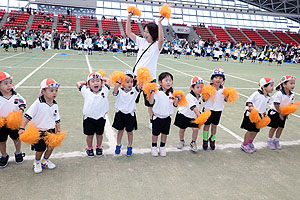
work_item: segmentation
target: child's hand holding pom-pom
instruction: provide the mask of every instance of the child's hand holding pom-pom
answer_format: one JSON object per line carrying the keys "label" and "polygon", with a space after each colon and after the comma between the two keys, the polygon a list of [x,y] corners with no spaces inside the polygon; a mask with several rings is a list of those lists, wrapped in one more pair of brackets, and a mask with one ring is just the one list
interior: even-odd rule
{"label": "child's hand holding pom-pom", "polygon": [[20,128],[22,121],[22,111],[14,111],[16,112],[11,112],[6,118],[6,124],[7,128],[14,130],[16,130]]}
{"label": "child's hand holding pom-pom", "polygon": [[61,145],[66,135],[66,133],[65,132],[51,133],[47,132],[45,139],[45,143],[46,143],[48,147],[53,148],[54,148]]}
{"label": "child's hand holding pom-pom", "polygon": [[158,89],[156,83],[149,83],[147,84],[143,87],[144,94],[145,93],[147,95],[147,99],[149,100],[151,95],[151,93],[155,92],[154,93],[158,91]]}
{"label": "child's hand holding pom-pom", "polygon": [[205,85],[202,89],[201,93],[202,95],[203,100],[206,101],[210,98],[212,98],[213,102],[214,100],[214,95],[216,94],[216,90],[213,86],[209,85]]}
{"label": "child's hand holding pom-pom", "polygon": [[261,119],[260,114],[259,116],[259,111],[255,109],[252,109],[249,115],[249,118],[252,123],[256,123],[260,121]]}
{"label": "child's hand holding pom-pom", "polygon": [[271,121],[271,119],[267,116],[265,117],[258,122],[256,124],[256,128],[259,129],[266,127]]}
{"label": "child's hand holding pom-pom", "polygon": [[124,72],[118,71],[114,71],[111,78],[112,83],[115,85],[121,80],[120,85],[121,85],[125,82],[126,76]]}
{"label": "child's hand holding pom-pom", "polygon": [[145,67],[140,67],[137,71],[137,75],[136,80],[137,78],[137,83],[138,85],[142,85],[142,86],[147,84],[151,82],[153,79],[153,77],[152,77],[149,69]]}
{"label": "child's hand holding pom-pom", "polygon": [[178,90],[174,92],[173,95],[173,96],[178,98],[178,105],[184,107],[185,107],[189,104],[188,103],[186,99],[183,91],[179,90]]}
{"label": "child's hand holding pom-pom", "polygon": [[233,88],[225,88],[223,91],[223,93],[226,97],[227,95],[227,102],[230,103],[236,102],[237,98],[239,97],[238,92],[238,91]]}
{"label": "child's hand holding pom-pom", "polygon": [[198,116],[193,122],[194,123],[198,124],[198,128],[199,128],[207,121],[211,114],[211,111],[209,110],[207,110],[205,111]]}
{"label": "child's hand holding pom-pom", "polygon": [[40,139],[40,133],[38,129],[34,126],[32,122],[30,122],[27,128],[24,133],[21,134],[19,138],[20,138],[20,140],[24,142],[32,145],[37,143]]}
{"label": "child's hand holding pom-pom", "polygon": [[300,103],[300,102],[295,102],[295,103],[287,105],[288,106],[284,106],[280,107],[281,113],[283,115],[287,115],[293,113],[295,113],[297,110]]}

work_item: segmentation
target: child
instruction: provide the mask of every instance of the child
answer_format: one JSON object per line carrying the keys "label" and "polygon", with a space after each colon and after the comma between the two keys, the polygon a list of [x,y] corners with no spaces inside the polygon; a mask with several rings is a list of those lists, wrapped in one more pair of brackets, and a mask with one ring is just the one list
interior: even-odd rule
{"label": "child", "polygon": [[87,81],[81,81],[77,82],[77,87],[83,96],[84,98],[84,103],[83,112],[84,116],[83,125],[83,133],[87,136],[86,140],[87,144],[86,153],[88,157],[94,157],[93,144],[93,137],[96,132],[97,145],[96,146],[96,156],[101,157],[103,154],[102,143],[104,128],[106,120],[105,116],[109,109],[108,95],[110,87],[105,83],[104,85],[103,82],[108,82],[108,79],[103,77],[97,72],[93,72],[88,75]]}
{"label": "child", "polygon": [[128,137],[128,143],[126,155],[131,157],[132,153],[133,130],[137,130],[137,122],[135,113],[136,107],[136,103],[135,101],[140,91],[141,87],[137,86],[133,88],[133,83],[134,75],[130,70],[125,72],[126,77],[125,81],[121,87],[121,81],[117,82],[116,86],[114,87],[113,94],[117,99],[115,106],[117,110],[112,127],[118,130],[116,150],[115,149],[115,154],[118,155],[121,153],[121,146],[122,146],[121,142],[123,134],[125,127]]}
{"label": "child", "polygon": [[[23,97],[14,91],[12,81],[12,76],[5,72],[0,72],[0,119],[6,117],[11,113],[20,110],[24,113],[25,105],[26,105],[25,100]],[[21,144],[19,140],[19,137],[18,130],[14,130],[10,128],[7,127],[7,125],[3,125],[0,129],[0,150],[2,155],[0,158],[0,168],[5,168],[8,164],[9,155],[7,154],[6,149],[6,142],[9,135],[12,140],[13,140],[15,147],[16,151],[15,152],[15,161],[18,165],[19,164],[23,163],[23,155],[21,151]]]}
{"label": "child", "polygon": [[21,42],[22,51],[26,51],[27,42],[26,41],[25,37],[22,37]]}
{"label": "child", "polygon": [[259,64],[263,64],[262,63],[265,57],[263,50],[259,55]]}
{"label": "child", "polygon": [[253,49],[252,54],[252,59],[251,63],[255,63],[257,56],[257,51],[254,47]]}
{"label": "child", "polygon": [[183,148],[185,144],[184,137],[184,133],[186,129],[186,128],[191,127],[193,132],[192,135],[192,140],[190,144],[191,151],[196,152],[197,152],[197,147],[196,142],[198,134],[198,125],[192,122],[196,117],[200,115],[201,97],[201,92],[204,82],[202,78],[196,76],[191,80],[190,93],[186,95],[187,103],[188,101],[188,106],[186,107],[182,107],[180,106],[176,115],[174,125],[180,128],[179,133],[179,137],[180,141],[178,145],[177,146],[178,150]]}
{"label": "child", "polygon": [[[211,150],[215,150],[215,141],[217,126],[219,123],[222,112],[224,108],[224,102],[226,98],[223,94],[223,86],[225,82],[225,73],[222,68],[218,68],[213,71],[213,72],[211,76],[210,83],[216,90],[216,95],[215,93],[214,97],[210,97],[205,103],[204,107],[204,111],[207,110],[211,110],[211,115],[207,121],[205,123],[203,130],[203,150],[207,150],[209,141]],[[210,126],[211,128],[211,134],[210,138],[208,138],[209,130]]]}
{"label": "child", "polygon": [[226,48],[225,51],[225,61],[228,61],[230,57],[231,53],[231,51],[230,47],[228,48]]}
{"label": "child", "polygon": [[283,61],[283,53],[280,51],[279,50],[277,57],[277,66],[281,65]]}
{"label": "child", "polygon": [[[50,157],[54,149],[47,146],[44,140],[45,132],[58,133],[60,132],[60,116],[58,110],[58,106],[55,100],[56,96],[57,98],[58,89],[61,85],[55,81],[55,80],[48,78],[42,81],[40,86],[41,90],[41,94],[39,98],[31,105],[25,114],[23,122],[19,131],[20,135],[24,133],[26,125],[30,120],[38,130],[42,133],[40,135],[40,139],[37,144],[32,145],[32,150],[36,150],[35,159],[33,163],[33,168],[35,173],[42,173],[42,168],[53,169],[57,166],[49,160]],[[43,153],[44,155],[42,161],[41,160]]]}
{"label": "child", "polygon": [[[286,106],[291,103],[292,105],[294,102],[294,94],[291,92],[294,90],[296,77],[290,76],[283,76],[280,81],[280,83],[276,86],[276,90],[278,90],[272,97],[272,101],[271,108],[268,113],[269,118],[270,117],[271,121],[269,125],[267,126],[271,127],[270,131],[269,132],[269,137],[267,143],[268,148],[273,150],[274,149],[281,149],[281,147],[279,143],[279,139],[282,133],[288,115],[285,115],[281,114],[280,107],[285,106]],[[275,138],[274,140],[272,139],[275,132],[276,132]]]}
{"label": "child", "polygon": [[240,63],[243,63],[245,55],[245,51],[243,49],[240,54]]}
{"label": "child", "polygon": [[163,72],[158,77],[160,88],[158,92],[151,91],[149,102],[153,106],[152,127],[152,148],[151,150],[152,156],[157,157],[158,155],[157,143],[158,137],[161,133],[161,141],[159,151],[160,149],[160,156],[165,157],[166,155],[166,147],[165,147],[170,128],[171,121],[171,117],[173,113],[173,106],[177,107],[178,102],[181,98],[181,96],[172,97],[173,90],[172,86],[173,82],[173,76],[167,72]]}
{"label": "child", "polygon": [[249,118],[250,112],[254,109],[258,110],[260,117],[265,116],[266,116],[266,112],[268,108],[270,99],[269,93],[272,93],[274,85],[274,81],[270,78],[265,77],[260,80],[258,84],[260,88],[251,95],[246,102],[246,111],[245,111],[243,120],[241,126],[243,129],[247,130],[244,137],[244,141],[241,146],[241,148],[244,152],[248,153],[252,153],[256,150],[253,144],[253,141],[260,130],[260,129],[256,128],[256,124],[251,122]]}
{"label": "child", "polygon": [[15,36],[11,41],[14,51],[17,52],[17,39],[16,41]]}
{"label": "child", "polygon": [[118,47],[118,43],[115,41],[113,44],[113,56],[117,56]]}

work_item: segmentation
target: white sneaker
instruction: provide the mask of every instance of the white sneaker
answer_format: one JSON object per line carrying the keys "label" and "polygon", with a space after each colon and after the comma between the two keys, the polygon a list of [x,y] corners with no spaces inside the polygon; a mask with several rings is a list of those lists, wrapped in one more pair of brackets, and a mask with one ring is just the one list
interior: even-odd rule
{"label": "white sneaker", "polygon": [[250,143],[248,144],[252,151],[255,152],[256,152],[256,148],[255,148],[253,143]]}
{"label": "white sneaker", "polygon": [[279,140],[274,140],[274,147],[277,149],[281,150],[282,148],[280,144],[279,145]]}
{"label": "white sneaker", "polygon": [[248,146],[250,145],[244,145],[242,144],[240,148],[242,148],[240,149],[247,153],[252,154],[254,151]]}
{"label": "white sneaker", "polygon": [[272,140],[268,140],[267,143],[267,147],[272,150],[276,149],[275,144],[274,146],[274,141]]}
{"label": "white sneaker", "polygon": [[153,147],[152,146],[151,151],[152,156],[157,157],[158,155],[158,151],[157,147]]}
{"label": "white sneaker", "polygon": [[166,147],[160,147],[160,156],[165,157],[166,157],[167,153],[166,155]]}
{"label": "white sneaker", "polygon": [[197,152],[197,146],[196,142],[192,142],[191,141],[190,146],[192,152]]}
{"label": "white sneaker", "polygon": [[53,163],[52,163],[49,159],[41,163],[42,167],[48,169],[52,169],[56,168],[56,165]]}
{"label": "white sneaker", "polygon": [[38,162],[34,161],[33,164],[34,173],[36,173],[37,174],[42,172],[42,170],[41,161]]}
{"label": "white sneaker", "polygon": [[182,149],[185,145],[185,142],[184,141],[180,141],[177,146],[178,149]]}

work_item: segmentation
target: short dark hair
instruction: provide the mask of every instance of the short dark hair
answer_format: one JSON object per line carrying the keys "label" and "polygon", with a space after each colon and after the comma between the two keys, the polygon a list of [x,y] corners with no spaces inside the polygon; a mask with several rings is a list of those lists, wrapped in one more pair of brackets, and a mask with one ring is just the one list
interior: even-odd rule
{"label": "short dark hair", "polygon": [[[173,82],[173,75],[171,73],[167,72],[163,72],[159,75],[158,80],[161,81],[165,78],[168,77],[170,77],[172,80]],[[174,91],[172,87],[170,88],[166,91],[167,96],[168,95],[170,94],[168,93],[173,93],[173,91]]]}
{"label": "short dark hair", "polygon": [[152,22],[149,23],[144,26],[144,29],[147,27],[148,30],[150,35],[151,35],[153,42],[155,42],[158,38],[158,25]]}

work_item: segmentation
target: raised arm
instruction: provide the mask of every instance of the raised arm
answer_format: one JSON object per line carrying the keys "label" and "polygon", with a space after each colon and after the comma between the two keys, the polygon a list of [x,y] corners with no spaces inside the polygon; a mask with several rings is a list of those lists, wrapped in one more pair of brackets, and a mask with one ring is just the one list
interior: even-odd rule
{"label": "raised arm", "polygon": [[161,16],[158,20],[158,46],[159,50],[162,50],[163,45],[164,41],[164,35],[163,28],[161,23],[164,18],[164,17]]}
{"label": "raised arm", "polygon": [[85,85],[87,85],[87,82],[85,81],[78,81],[76,84],[77,88],[80,88],[80,86]]}
{"label": "raised arm", "polygon": [[132,32],[131,27],[131,21],[132,13],[128,13],[128,15],[126,25],[126,33],[128,37],[136,43],[136,35]]}

